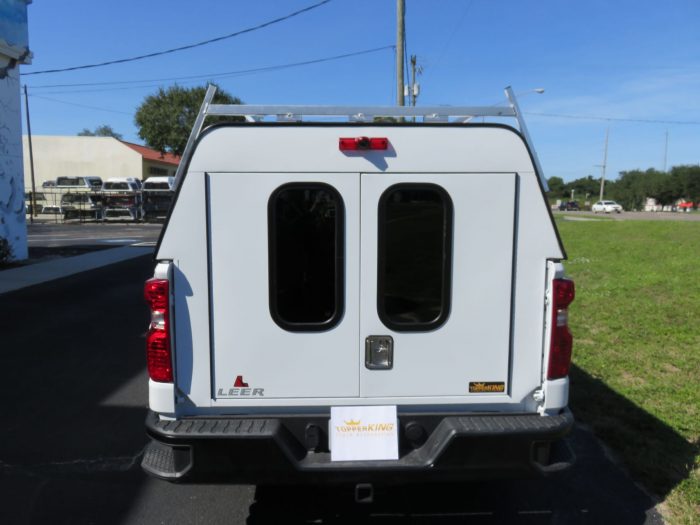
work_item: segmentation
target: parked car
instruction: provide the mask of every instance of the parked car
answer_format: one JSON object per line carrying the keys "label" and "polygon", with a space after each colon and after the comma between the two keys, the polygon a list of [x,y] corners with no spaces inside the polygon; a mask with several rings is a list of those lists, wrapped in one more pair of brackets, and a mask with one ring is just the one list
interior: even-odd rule
{"label": "parked car", "polygon": [[161,176],[154,176],[145,180],[142,187],[144,218],[145,220],[154,219],[164,219],[169,211],[172,204],[174,193],[174,185],[175,177]]}
{"label": "parked car", "polygon": [[104,182],[102,186],[102,204],[104,208],[104,212],[103,216],[105,220],[130,220],[137,221],[141,219],[143,215],[142,204],[142,197],[139,185],[132,179],[113,178]]}
{"label": "parked car", "polygon": [[[34,196],[34,201],[36,205],[36,210],[35,215],[42,212],[44,205],[48,203],[43,192],[36,192]],[[25,211],[27,215],[32,214],[32,192],[25,192]]]}
{"label": "parked car", "polygon": [[569,201],[567,202],[562,202],[559,206],[559,210],[562,211],[578,211],[581,209],[576,201]]}
{"label": "parked car", "polygon": [[611,212],[620,213],[623,211],[623,207],[615,201],[607,200],[599,201],[592,205],[591,210],[595,213],[603,212],[604,213],[613,213]]}
{"label": "parked car", "polygon": [[44,205],[38,215],[39,217],[48,218],[52,218],[56,223],[63,215],[63,211],[60,205],[48,204],[50,205]]}
{"label": "parked car", "polygon": [[65,176],[56,178],[55,187],[58,189],[70,189],[74,191],[97,191],[101,189],[102,185],[102,178],[95,176],[81,176],[69,177]]}
{"label": "parked car", "polygon": [[102,205],[98,197],[94,194],[86,192],[72,192],[61,195],[61,206],[65,220],[78,219],[92,219],[97,220],[102,219],[103,209]]}

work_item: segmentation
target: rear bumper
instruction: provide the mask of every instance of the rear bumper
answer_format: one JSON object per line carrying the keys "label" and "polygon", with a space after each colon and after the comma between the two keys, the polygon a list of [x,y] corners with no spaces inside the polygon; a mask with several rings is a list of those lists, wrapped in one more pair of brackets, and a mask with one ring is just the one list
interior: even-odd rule
{"label": "rear bumper", "polygon": [[396,483],[435,481],[451,481],[554,473],[568,468],[574,461],[573,453],[562,439],[574,424],[570,410],[555,416],[522,415],[462,415],[446,414],[400,415],[399,460],[332,462],[327,445],[328,416],[289,416],[261,418],[239,417],[211,418],[186,418],[174,421],[161,421],[155,413],[149,412],[146,423],[148,433],[152,440],[145,452],[141,467],[149,474],[172,481],[220,481],[246,483]]}

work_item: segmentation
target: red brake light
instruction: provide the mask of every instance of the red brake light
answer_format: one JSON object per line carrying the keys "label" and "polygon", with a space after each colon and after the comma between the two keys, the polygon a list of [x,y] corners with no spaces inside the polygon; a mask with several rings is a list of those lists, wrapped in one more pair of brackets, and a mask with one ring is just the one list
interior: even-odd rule
{"label": "red brake light", "polygon": [[553,292],[551,341],[547,376],[549,380],[562,378],[568,375],[571,361],[573,338],[568,326],[568,307],[575,298],[575,287],[573,281],[566,279],[553,279]]}
{"label": "red brake light", "polygon": [[388,138],[380,137],[355,137],[351,138],[339,138],[339,148],[341,151],[354,150],[384,150],[388,149],[388,145],[389,143]]}
{"label": "red brake light", "polygon": [[154,381],[161,382],[172,382],[173,380],[169,335],[163,330],[158,330],[150,329],[147,335],[147,365],[150,378]]}
{"label": "red brake light", "polygon": [[173,372],[170,335],[169,296],[169,281],[165,279],[153,279],[146,281],[144,289],[144,296],[151,309],[151,320],[146,339],[147,365],[149,376],[153,381],[164,382],[173,382]]}
{"label": "red brake light", "polygon": [[575,295],[575,286],[573,281],[566,279],[555,279],[553,292],[554,298],[554,303],[559,308],[566,308],[573,302]]}
{"label": "red brake light", "polygon": [[157,279],[153,278],[146,281],[144,289],[144,296],[149,305],[152,310],[163,309],[168,308],[169,300],[168,302],[169,290],[169,281],[164,279]]}

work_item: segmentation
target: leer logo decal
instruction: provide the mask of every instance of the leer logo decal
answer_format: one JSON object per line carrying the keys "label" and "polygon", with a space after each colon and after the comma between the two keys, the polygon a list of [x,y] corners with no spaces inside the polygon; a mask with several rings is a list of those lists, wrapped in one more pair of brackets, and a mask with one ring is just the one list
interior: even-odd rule
{"label": "leer logo decal", "polygon": [[505,392],[505,382],[469,382],[469,393],[501,393]]}
{"label": "leer logo decal", "polygon": [[236,378],[233,384],[233,388],[223,389],[225,388],[219,388],[217,392],[217,397],[227,398],[234,397],[250,397],[257,396],[264,397],[264,388],[250,388],[248,383],[244,381],[243,376],[239,374]]}

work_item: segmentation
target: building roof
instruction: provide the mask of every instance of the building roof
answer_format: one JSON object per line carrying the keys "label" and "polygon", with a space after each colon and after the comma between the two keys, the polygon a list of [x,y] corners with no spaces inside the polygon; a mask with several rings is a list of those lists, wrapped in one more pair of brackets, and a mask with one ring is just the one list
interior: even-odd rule
{"label": "building roof", "polygon": [[144,159],[177,166],[181,158],[170,153],[162,153],[158,151],[141,145],[131,143],[124,141],[120,141],[124,144],[142,155]]}

